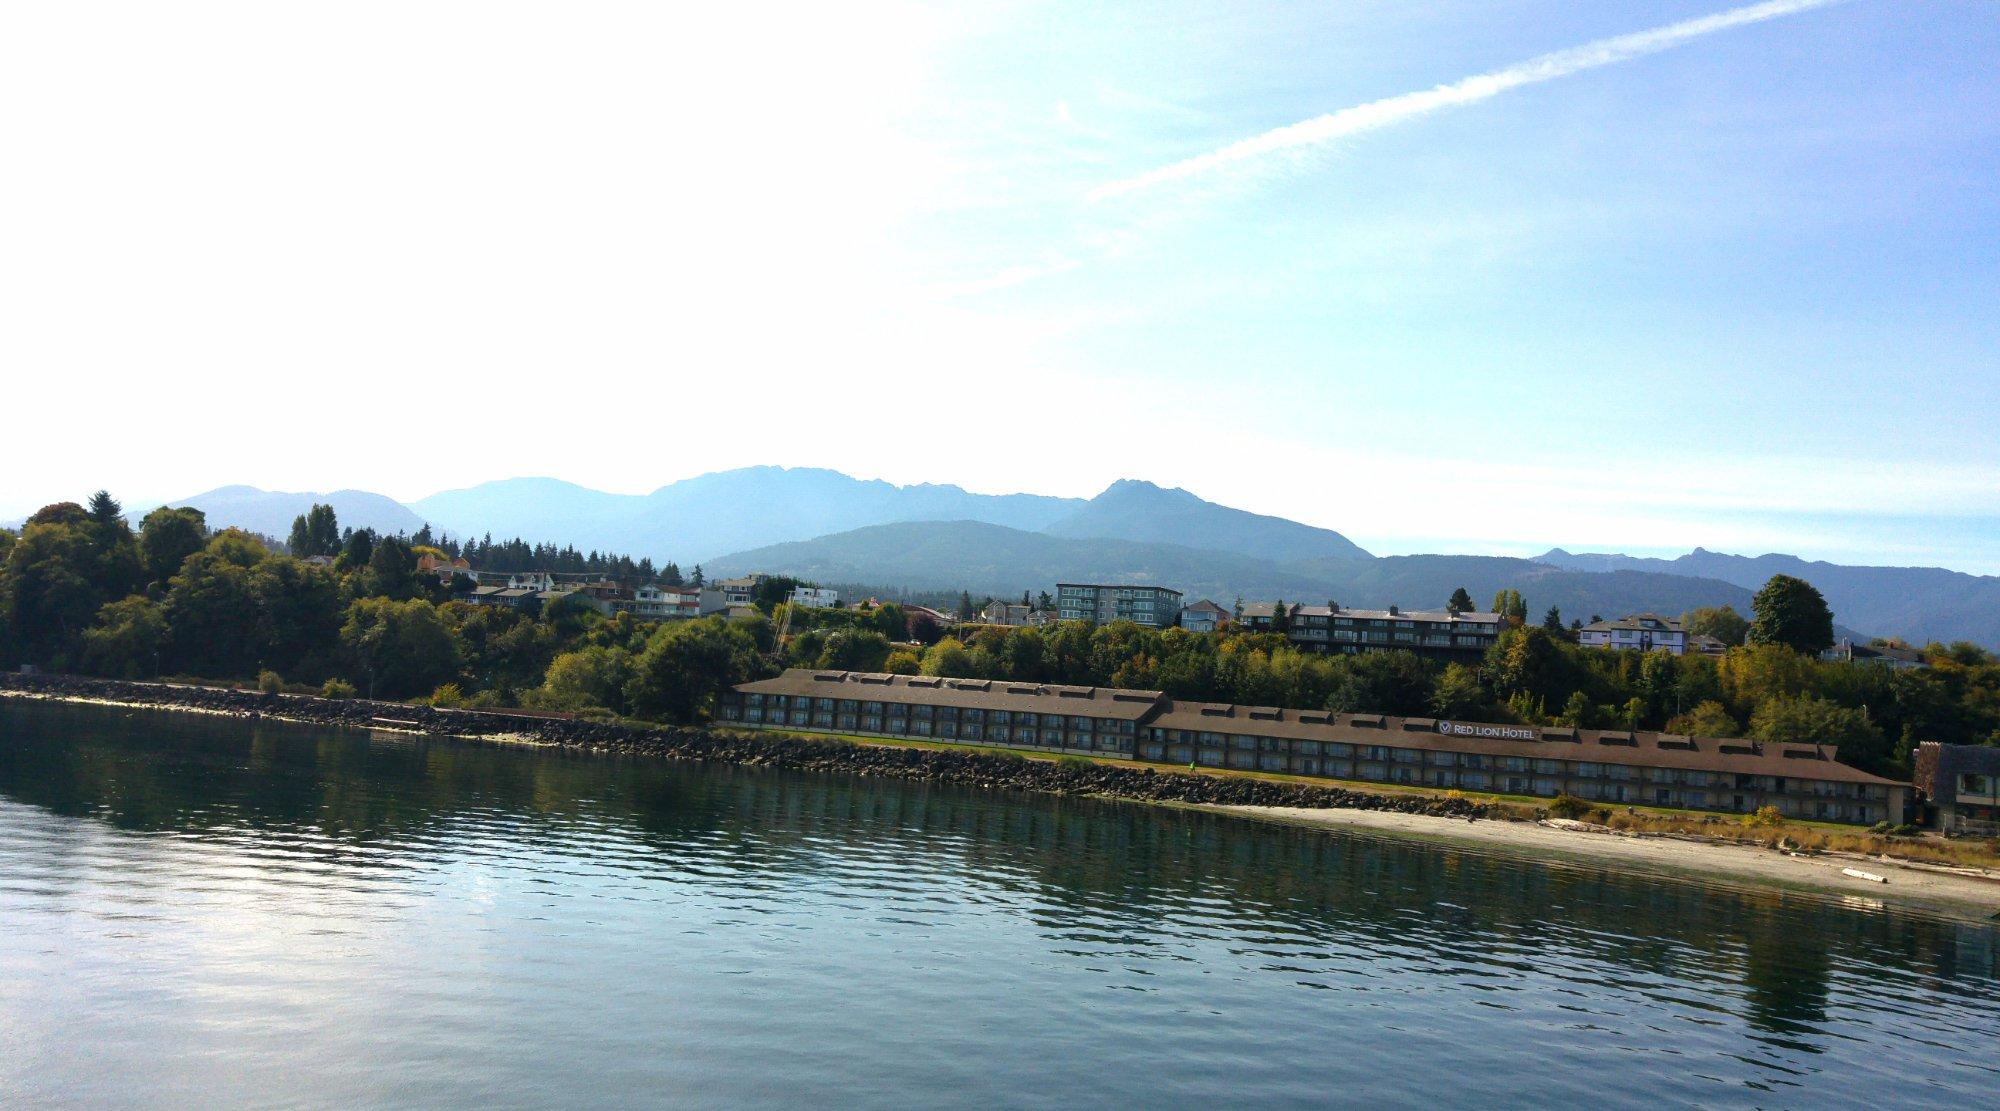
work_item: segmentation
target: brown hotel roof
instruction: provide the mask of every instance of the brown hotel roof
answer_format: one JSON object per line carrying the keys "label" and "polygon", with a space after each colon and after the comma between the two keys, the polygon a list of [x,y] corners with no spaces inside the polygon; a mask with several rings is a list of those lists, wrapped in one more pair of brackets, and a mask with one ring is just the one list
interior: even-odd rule
{"label": "brown hotel roof", "polygon": [[1661,733],[1456,723],[1477,728],[1503,728],[1534,733],[1535,741],[1441,734],[1438,720],[1175,701],[1146,725],[1153,728],[1227,733],[1396,747],[1429,751],[1581,761],[1620,765],[1777,776],[1879,785],[1899,784],[1834,761],[1829,750],[1815,745],[1765,745],[1745,740],[1697,738]]}
{"label": "brown hotel roof", "polygon": [[1138,720],[1152,713],[1162,702],[1163,692],[974,679],[956,679],[872,673],[791,669],[776,678],[737,685],[736,690],[742,693],[836,698],[912,704],[949,705],[970,708]]}
{"label": "brown hotel roof", "polygon": [[1698,738],[1663,733],[1457,723],[1468,727],[1532,732],[1536,740],[1444,735],[1437,719],[1342,713],[1169,700],[1159,691],[801,669],[791,669],[776,678],[737,685],[739,693],[798,695],[1134,720],[1154,728],[1386,746],[1427,751],[1525,757],[1895,786],[1899,783],[1835,762],[1829,749],[1811,745],[1764,745],[1745,740]]}

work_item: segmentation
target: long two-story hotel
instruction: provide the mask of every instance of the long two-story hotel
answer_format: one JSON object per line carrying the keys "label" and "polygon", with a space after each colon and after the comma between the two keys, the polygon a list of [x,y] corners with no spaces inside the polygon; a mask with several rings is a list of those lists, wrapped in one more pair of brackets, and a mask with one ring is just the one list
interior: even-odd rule
{"label": "long two-story hotel", "polygon": [[1325,778],[1544,797],[1566,794],[1605,802],[1746,813],[1771,805],[1788,817],[1862,824],[1901,819],[1908,786],[1840,764],[1823,745],[1763,745],[1748,740],[1696,738],[1663,733],[1519,726],[1170,700],[1159,691],[799,669],[777,677],[739,685],[720,699],[717,720],[727,725],[966,743]]}

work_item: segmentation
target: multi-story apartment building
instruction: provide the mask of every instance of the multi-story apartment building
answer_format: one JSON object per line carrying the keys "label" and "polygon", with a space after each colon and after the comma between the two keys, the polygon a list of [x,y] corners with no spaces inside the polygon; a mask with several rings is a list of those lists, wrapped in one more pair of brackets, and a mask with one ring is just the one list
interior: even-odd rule
{"label": "multi-story apartment building", "polygon": [[1179,701],[1156,691],[795,669],[776,678],[746,683],[724,693],[716,712],[719,722],[750,727],[923,738],[1305,776],[1544,797],[1566,794],[1606,802],[1747,813],[1768,805],[1791,817],[1862,824],[1902,819],[1908,787],[1838,763],[1822,746],[1689,737],[1669,734],[1490,724]]}
{"label": "multi-story apartment building", "polygon": [[1640,613],[1625,616],[1614,621],[1595,621],[1579,629],[1578,642],[1583,647],[1636,650],[1641,651],[1665,650],[1676,656],[1683,655],[1689,646],[1680,621],[1651,613]]}
{"label": "multi-story apartment building", "polygon": [[[1497,640],[1505,624],[1499,614],[1490,612],[1406,611],[1394,605],[1382,610],[1345,608],[1335,604],[1320,606],[1286,603],[1285,635],[1294,645],[1317,651],[1352,653],[1402,649],[1426,656],[1461,659],[1479,656]],[[1276,624],[1276,603],[1262,602],[1246,605],[1239,624],[1249,631],[1270,632]]]}
{"label": "multi-story apartment building", "polygon": [[1122,584],[1086,584],[1059,583],[1056,601],[1058,620],[1080,620],[1099,625],[1119,620],[1128,620],[1145,627],[1162,628],[1175,626],[1181,611],[1182,592],[1165,587]]}

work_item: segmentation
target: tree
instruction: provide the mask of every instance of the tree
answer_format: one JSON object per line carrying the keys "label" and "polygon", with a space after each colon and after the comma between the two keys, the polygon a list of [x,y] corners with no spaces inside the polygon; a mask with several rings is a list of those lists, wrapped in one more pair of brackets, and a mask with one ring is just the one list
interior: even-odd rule
{"label": "tree", "polygon": [[288,552],[296,558],[303,559],[318,556],[334,556],[340,551],[341,541],[335,512],[330,505],[314,504],[307,513],[295,518],[287,545]]}
{"label": "tree", "polygon": [[1666,732],[1700,738],[1733,738],[1739,735],[1741,727],[1720,702],[1709,700],[1700,703],[1691,710],[1669,720],[1666,725]]}
{"label": "tree", "polygon": [[367,567],[356,579],[356,594],[406,600],[417,593],[416,557],[408,544],[396,537],[384,537],[374,544],[367,561]]}
{"label": "tree", "polygon": [[8,553],[4,568],[0,568],[0,626],[10,630],[14,653],[29,661],[60,667],[69,663],[84,630],[89,627],[103,599],[87,575],[97,556],[85,530],[88,519],[77,506],[67,503],[77,514],[49,515],[47,508],[29,521]]}
{"label": "tree", "polygon": [[1496,592],[1493,602],[1493,612],[1499,615],[1502,619],[1525,623],[1528,611],[1526,603],[1517,589],[1503,589]]}
{"label": "tree", "polygon": [[1469,593],[1464,586],[1456,587],[1447,602],[1446,607],[1448,612],[1455,615],[1472,611],[1474,603]]}
{"label": "tree", "polygon": [[594,646],[556,656],[550,664],[542,684],[534,693],[533,703],[551,710],[573,711],[597,707],[623,713],[627,707],[626,688],[634,676],[632,656],[622,648]]}
{"label": "tree", "polygon": [[1766,744],[1831,744],[1839,761],[1876,773],[1892,771],[1890,746],[1865,709],[1843,707],[1827,699],[1807,695],[1797,698],[1777,698],[1761,704],[1752,718],[1750,738]]}
{"label": "tree", "polygon": [[165,632],[165,623],[160,607],[149,599],[135,595],[101,607],[93,626],[84,632],[82,655],[84,667],[95,674],[124,679],[138,679],[157,675]]}
{"label": "tree", "polygon": [[883,663],[883,671],[893,674],[915,675],[921,672],[921,660],[915,652],[905,648],[892,651]]}
{"label": "tree", "polygon": [[428,692],[458,676],[463,656],[456,638],[429,601],[372,597],[359,599],[349,606],[339,634],[340,642],[349,655],[356,674],[365,677],[370,697],[404,698]]}
{"label": "tree", "polygon": [[822,645],[817,665],[820,669],[868,672],[881,671],[892,648],[889,639],[873,629],[846,629],[836,631],[827,636]]}
{"label": "tree", "polygon": [[908,639],[909,631],[906,613],[902,607],[894,603],[886,603],[873,611],[871,618],[875,628],[891,641],[902,641]]}
{"label": "tree", "polygon": [[1270,626],[1271,631],[1277,633],[1287,633],[1290,628],[1290,607],[1279,597],[1273,604]]}
{"label": "tree", "polygon": [[202,549],[209,536],[204,513],[199,509],[162,507],[150,511],[141,522],[138,540],[138,550],[146,582],[156,588],[163,588],[189,556]]}
{"label": "tree", "polygon": [[1451,663],[1446,666],[1434,684],[1430,700],[1432,713],[1441,718],[1459,718],[1473,716],[1485,702],[1485,696],[1475,673],[1463,664]]}
{"label": "tree", "polygon": [[1552,605],[1545,614],[1542,624],[1543,628],[1558,636],[1566,636],[1567,631],[1563,623],[1559,608]]}
{"label": "tree", "polygon": [[1726,646],[1733,647],[1743,645],[1750,623],[1727,604],[1720,607],[1701,607],[1687,611],[1681,618],[1683,629],[1688,636],[1703,635],[1712,637]]}
{"label": "tree", "polygon": [[710,710],[717,695],[726,687],[756,678],[764,672],[755,641],[739,624],[714,617],[662,626],[652,634],[633,665],[633,674],[625,689],[630,712],[638,717],[684,723],[696,721]]}
{"label": "tree", "polygon": [[1753,616],[1745,638],[1746,643],[1754,645],[1781,645],[1811,656],[1832,646],[1832,616],[1822,595],[1806,581],[1787,575],[1773,575],[1753,598]]}
{"label": "tree", "polygon": [[962,678],[976,677],[976,671],[972,665],[971,655],[960,641],[952,637],[944,637],[926,651],[920,670],[923,675]]}
{"label": "tree", "polygon": [[961,621],[972,621],[979,613],[974,607],[969,591],[962,590],[956,616]]}

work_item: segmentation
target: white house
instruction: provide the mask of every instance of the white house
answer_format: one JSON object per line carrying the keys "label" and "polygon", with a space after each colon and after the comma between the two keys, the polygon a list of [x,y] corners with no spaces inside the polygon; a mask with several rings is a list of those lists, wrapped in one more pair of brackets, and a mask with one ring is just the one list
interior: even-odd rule
{"label": "white house", "polygon": [[1615,621],[1596,621],[1579,629],[1579,644],[1584,647],[1648,651],[1663,649],[1676,656],[1683,655],[1687,648],[1686,636],[1679,621],[1651,613],[1642,613],[1625,616]]}
{"label": "white house", "polygon": [[838,603],[838,592],[828,588],[802,586],[794,587],[789,599],[790,605],[807,608],[834,608]]}

